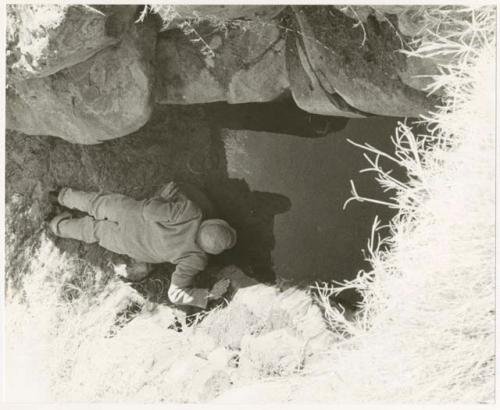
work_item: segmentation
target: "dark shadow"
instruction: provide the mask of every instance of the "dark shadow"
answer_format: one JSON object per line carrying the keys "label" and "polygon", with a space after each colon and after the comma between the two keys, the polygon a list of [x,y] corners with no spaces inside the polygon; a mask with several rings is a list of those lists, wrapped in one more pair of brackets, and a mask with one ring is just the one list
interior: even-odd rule
{"label": "dark shadow", "polygon": [[291,95],[287,94],[278,100],[270,102],[237,104],[219,103],[206,104],[204,108],[207,114],[218,127],[233,130],[247,130],[291,135],[310,138],[322,137],[330,133],[342,130],[348,124],[349,118],[316,115],[301,110],[295,103]]}
{"label": "dark shadow", "polygon": [[244,180],[232,179],[222,180],[215,178],[207,182],[207,191],[214,202],[220,217],[225,218],[238,232],[238,241],[235,247],[221,255],[213,258],[215,262],[221,265],[235,264],[241,268],[250,276],[262,282],[274,282],[275,275],[271,253],[275,246],[274,229],[274,216],[290,209],[291,203],[289,199],[283,195],[264,192],[251,191]]}

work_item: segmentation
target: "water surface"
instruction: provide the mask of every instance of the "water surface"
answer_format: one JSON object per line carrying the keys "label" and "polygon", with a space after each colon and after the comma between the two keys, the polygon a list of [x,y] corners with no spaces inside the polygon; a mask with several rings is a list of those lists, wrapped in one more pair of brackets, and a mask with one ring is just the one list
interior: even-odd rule
{"label": "water surface", "polygon": [[359,143],[368,143],[388,152],[394,151],[389,137],[394,134],[397,118],[378,118],[351,120],[344,129],[321,138],[308,138],[265,132],[234,130],[225,130],[225,138],[229,177],[242,178],[248,183],[251,190],[280,194],[289,198],[291,206],[288,211],[276,215],[274,221],[274,248],[272,252],[273,269],[277,275],[291,279],[340,280],[353,278],[359,269],[370,267],[363,260],[362,249],[366,248],[372,224],[376,214],[386,220],[393,214],[389,209],[378,204],[351,202],[344,211],[342,206],[350,196],[350,179],[354,180],[359,193],[364,196],[382,199],[386,197],[373,178],[374,174],[359,174],[360,170],[368,165],[361,150],[348,143],[347,138]]}

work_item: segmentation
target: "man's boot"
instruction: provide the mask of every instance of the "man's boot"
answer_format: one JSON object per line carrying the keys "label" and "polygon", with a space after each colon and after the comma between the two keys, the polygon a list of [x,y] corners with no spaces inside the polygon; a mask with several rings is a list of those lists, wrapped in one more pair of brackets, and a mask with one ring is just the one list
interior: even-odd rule
{"label": "man's boot", "polygon": [[56,216],[50,221],[48,226],[50,231],[57,236],[61,236],[60,232],[58,228],[59,223],[63,221],[64,220],[72,218],[72,214],[70,212],[66,211]]}

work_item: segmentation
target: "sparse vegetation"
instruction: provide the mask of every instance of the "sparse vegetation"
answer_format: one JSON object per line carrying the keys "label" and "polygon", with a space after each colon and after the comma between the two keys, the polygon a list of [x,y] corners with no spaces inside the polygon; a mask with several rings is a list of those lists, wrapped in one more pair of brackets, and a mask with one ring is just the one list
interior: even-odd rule
{"label": "sparse vegetation", "polygon": [[[401,124],[393,138],[397,153],[393,158],[366,145],[369,170],[375,171],[381,187],[394,193],[393,200],[399,211],[389,227],[390,235],[380,240],[377,222],[368,245],[368,257],[373,267],[372,272],[360,272],[356,279],[347,283],[320,287],[320,296],[327,304],[329,293],[341,293],[343,289],[354,288],[364,296],[361,309],[354,323],[348,323],[334,308],[328,312],[329,320],[347,342],[332,349],[332,364],[342,375],[342,381],[332,379],[332,396],[358,400],[489,402],[493,400],[494,383],[494,167],[495,104],[494,97],[495,13],[494,8],[447,10],[433,9],[425,38],[412,53],[420,58],[453,56],[429,89],[444,91],[444,104],[425,120],[429,135],[415,135],[407,125]],[[380,155],[407,169],[408,181],[398,181],[377,164]],[[441,26],[436,23],[442,12]]]}

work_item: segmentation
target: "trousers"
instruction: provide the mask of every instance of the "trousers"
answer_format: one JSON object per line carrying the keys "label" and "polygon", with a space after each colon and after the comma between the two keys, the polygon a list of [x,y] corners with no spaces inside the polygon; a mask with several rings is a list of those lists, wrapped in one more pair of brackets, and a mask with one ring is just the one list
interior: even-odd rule
{"label": "trousers", "polygon": [[120,232],[119,231],[119,222],[129,214],[138,208],[138,201],[121,194],[108,194],[96,192],[87,192],[70,189],[65,189],[60,192],[58,199],[60,204],[71,209],[77,209],[90,215],[84,217],[67,219],[60,222],[58,226],[59,236],[66,238],[70,238],[80,240],[86,243],[98,243],[103,247],[111,251],[118,253],[124,253],[119,243]]}
{"label": "trousers", "polygon": [[[58,200],[61,205],[71,209],[77,209],[89,215],[79,218],[64,219],[59,223],[57,229],[58,236],[82,241],[89,244],[95,243],[115,253],[123,254],[127,253],[122,244],[122,238],[126,233],[120,228],[120,222],[126,220],[129,224],[141,215],[143,203],[127,196],[122,194],[80,191],[69,188],[65,188],[59,193]],[[178,304],[187,304],[205,308],[207,303],[208,290],[189,287],[179,287],[171,283],[167,294],[172,302]]]}

